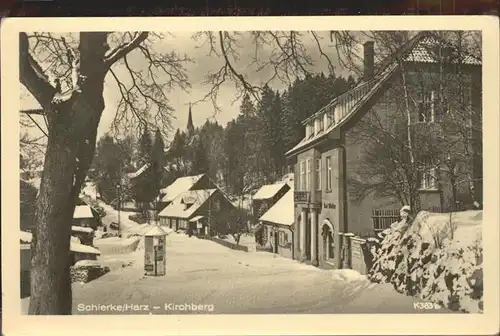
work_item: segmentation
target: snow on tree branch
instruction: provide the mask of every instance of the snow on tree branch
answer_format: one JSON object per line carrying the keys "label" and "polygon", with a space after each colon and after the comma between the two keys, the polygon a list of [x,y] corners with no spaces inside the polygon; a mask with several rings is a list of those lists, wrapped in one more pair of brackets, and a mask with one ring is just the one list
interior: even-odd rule
{"label": "snow on tree branch", "polygon": [[112,66],[116,62],[120,59],[124,57],[131,51],[135,49],[148,38],[149,32],[142,32],[138,33],[136,32],[130,42],[120,45],[107,54],[105,59],[105,63],[108,68]]}
{"label": "snow on tree branch", "polygon": [[20,35],[19,51],[20,63],[20,81],[37,100],[43,108],[47,107],[50,103],[56,91],[54,87],[50,83],[48,78],[39,64],[30,53],[28,35],[23,32]]}

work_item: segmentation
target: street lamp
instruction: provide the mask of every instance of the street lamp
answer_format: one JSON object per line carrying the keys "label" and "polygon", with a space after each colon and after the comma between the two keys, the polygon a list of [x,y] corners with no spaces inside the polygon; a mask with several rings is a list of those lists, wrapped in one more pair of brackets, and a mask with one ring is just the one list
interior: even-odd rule
{"label": "street lamp", "polygon": [[120,183],[116,185],[116,187],[118,191],[118,232],[119,238],[121,235],[121,223],[120,219],[121,203],[121,183]]}

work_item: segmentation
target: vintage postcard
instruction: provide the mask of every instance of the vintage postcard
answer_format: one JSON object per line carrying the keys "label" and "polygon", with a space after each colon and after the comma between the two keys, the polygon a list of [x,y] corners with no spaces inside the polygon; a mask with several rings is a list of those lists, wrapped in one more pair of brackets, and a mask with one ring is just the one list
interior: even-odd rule
{"label": "vintage postcard", "polygon": [[358,17],[93,18],[9,19],[2,22],[2,269],[4,330],[6,335],[79,333],[121,331],[173,334],[489,334],[499,331],[498,259],[499,44],[498,17]]}

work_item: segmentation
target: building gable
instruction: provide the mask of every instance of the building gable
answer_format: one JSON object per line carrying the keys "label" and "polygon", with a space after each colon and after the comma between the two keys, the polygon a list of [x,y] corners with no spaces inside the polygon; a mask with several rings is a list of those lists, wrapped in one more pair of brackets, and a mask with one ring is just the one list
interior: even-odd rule
{"label": "building gable", "polygon": [[[334,99],[312,116],[303,122],[306,128],[306,136],[295,146],[285,154],[289,157],[294,156],[323,140],[330,138],[341,138],[341,133],[353,126],[372,106],[377,103],[391,85],[392,80],[399,69],[401,62],[416,64],[429,64],[436,63],[438,55],[435,46],[437,41],[430,32],[420,32],[398,50],[395,54],[388,57],[382,63],[379,69],[371,79],[365,80],[352,89]],[[450,63],[462,62],[469,66],[479,66],[481,62],[468,54],[459,59],[450,54]],[[449,46],[442,49],[450,50]]]}

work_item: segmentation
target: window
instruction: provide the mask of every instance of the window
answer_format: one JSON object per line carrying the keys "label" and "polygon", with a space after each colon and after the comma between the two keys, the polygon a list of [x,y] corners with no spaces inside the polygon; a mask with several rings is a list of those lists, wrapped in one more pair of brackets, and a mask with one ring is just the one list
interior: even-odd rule
{"label": "window", "polygon": [[321,159],[316,159],[316,190],[321,190]]}
{"label": "window", "polygon": [[283,231],[279,231],[278,236],[278,244],[282,247],[287,247],[288,243],[288,235],[287,233]]}
{"label": "window", "polygon": [[436,189],[437,171],[437,167],[435,166],[430,158],[423,158],[421,168],[420,189],[424,189],[429,190]]}
{"label": "window", "polygon": [[440,120],[440,113],[436,119],[437,101],[437,96],[435,91],[429,92],[431,93],[421,92],[417,101],[418,122],[423,123],[435,122]]}
{"label": "window", "polygon": [[220,209],[220,201],[221,200],[217,199],[215,201],[214,199],[213,206],[213,207],[215,211],[219,211]]}
{"label": "window", "polygon": [[299,190],[303,190],[302,191],[306,190],[306,185],[305,168],[306,163],[307,162],[304,161],[300,162],[300,173],[299,186]]}
{"label": "window", "polygon": [[331,160],[331,156],[327,156],[326,159],[326,189],[327,191],[331,191],[332,189],[332,171]]}
{"label": "window", "polygon": [[306,169],[305,184],[305,188],[304,190],[308,191],[310,190],[311,170],[311,159],[308,159],[306,162]]}

